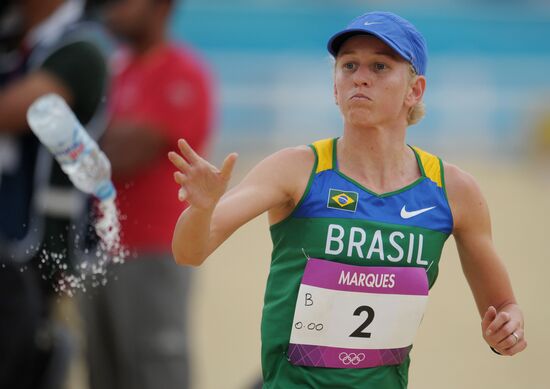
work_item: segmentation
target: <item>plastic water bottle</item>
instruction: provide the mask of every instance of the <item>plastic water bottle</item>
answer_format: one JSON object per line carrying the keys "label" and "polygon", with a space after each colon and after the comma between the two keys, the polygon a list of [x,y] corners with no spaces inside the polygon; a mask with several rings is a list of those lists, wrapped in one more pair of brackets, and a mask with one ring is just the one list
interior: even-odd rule
{"label": "plastic water bottle", "polygon": [[67,174],[74,185],[83,192],[95,195],[101,201],[114,199],[116,192],[111,181],[111,168],[109,160],[83,127],[63,98],[56,94],[47,94],[34,101],[27,111],[27,120],[32,130],[44,146],[50,150],[60,164],[63,171]]}

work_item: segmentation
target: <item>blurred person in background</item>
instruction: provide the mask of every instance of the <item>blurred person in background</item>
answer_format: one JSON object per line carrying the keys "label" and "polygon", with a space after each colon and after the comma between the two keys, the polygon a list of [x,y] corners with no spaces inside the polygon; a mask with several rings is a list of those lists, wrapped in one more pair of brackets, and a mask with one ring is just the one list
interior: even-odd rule
{"label": "blurred person in background", "polygon": [[69,356],[65,337],[50,318],[55,286],[60,270],[42,254],[54,252],[62,257],[64,262],[69,261],[70,223],[83,211],[84,197],[72,185],[48,151],[42,147],[27,125],[26,112],[31,103],[40,96],[52,92],[61,95],[70,105],[82,123],[99,131],[103,110],[103,99],[108,78],[105,49],[106,42],[100,26],[86,19],[84,0],[29,0],[3,1],[0,7],[0,245],[0,388],[21,389],[61,388]]}
{"label": "blurred person in background", "polygon": [[488,207],[478,185],[469,174],[431,154],[405,143],[407,127],[420,121],[424,114],[423,99],[426,83],[427,50],[424,38],[412,24],[392,13],[372,12],[358,17],[328,41],[328,50],[334,58],[334,98],[343,116],[343,136],[317,141],[310,145],[284,149],[263,160],[234,188],[226,190],[237,156],[230,153],[219,170],[199,156],[183,139],[179,141],[180,154],[171,151],[169,158],[178,169],[174,180],[181,186],[178,196],[190,204],[178,220],[173,239],[174,255],[178,263],[198,266],[238,228],[267,210],[273,244],[272,261],[266,289],[262,319],[262,361],[264,388],[359,388],[394,389],[407,387],[412,343],[423,316],[428,292],[437,279],[443,246],[450,233],[454,236],[465,276],[473,293],[481,319],[482,338],[496,353],[512,356],[526,349],[523,314],[515,299],[507,272],[494,246]]}
{"label": "blurred person in background", "polygon": [[174,263],[170,248],[172,231],[183,206],[172,194],[172,166],[165,156],[182,137],[204,153],[209,142],[212,124],[212,106],[209,75],[205,65],[189,47],[169,41],[167,27],[175,0],[116,0],[107,2],[104,15],[107,25],[122,44],[112,60],[113,83],[109,98],[110,122],[100,144],[111,162],[121,221],[121,242],[132,254],[123,265],[112,269],[116,279],[82,301],[85,324],[90,385],[92,389],[143,389],[147,388],[180,389],[189,387],[189,363],[186,313],[191,271]]}

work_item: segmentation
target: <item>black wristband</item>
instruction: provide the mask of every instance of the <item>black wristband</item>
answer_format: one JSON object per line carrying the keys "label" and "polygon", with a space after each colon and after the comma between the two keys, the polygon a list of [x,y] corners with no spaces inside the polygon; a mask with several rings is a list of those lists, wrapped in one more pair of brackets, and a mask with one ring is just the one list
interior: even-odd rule
{"label": "black wristband", "polygon": [[498,355],[502,355],[502,354],[492,347],[490,345],[490,348],[494,353]]}

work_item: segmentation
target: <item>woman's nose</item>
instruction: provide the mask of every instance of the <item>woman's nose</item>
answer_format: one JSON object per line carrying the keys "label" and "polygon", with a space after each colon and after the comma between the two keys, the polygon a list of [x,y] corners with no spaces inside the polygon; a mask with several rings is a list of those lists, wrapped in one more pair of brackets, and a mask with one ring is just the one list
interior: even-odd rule
{"label": "woman's nose", "polygon": [[359,67],[353,74],[352,78],[354,83],[359,86],[359,85],[370,86],[372,82],[372,76],[367,68],[363,67]]}

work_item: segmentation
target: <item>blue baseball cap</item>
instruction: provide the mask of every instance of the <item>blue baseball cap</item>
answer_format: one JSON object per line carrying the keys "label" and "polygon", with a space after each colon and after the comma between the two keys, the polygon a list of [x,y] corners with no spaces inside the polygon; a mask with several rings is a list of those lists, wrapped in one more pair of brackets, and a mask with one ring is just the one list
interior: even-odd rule
{"label": "blue baseball cap", "polygon": [[427,46],[424,38],[414,25],[405,19],[393,13],[387,12],[371,12],[362,15],[356,18],[344,29],[332,36],[328,42],[327,47],[329,52],[335,57],[344,41],[353,36],[361,34],[365,34],[372,35],[378,38],[398,53],[402,58],[411,63],[418,75],[425,75],[427,64]]}

